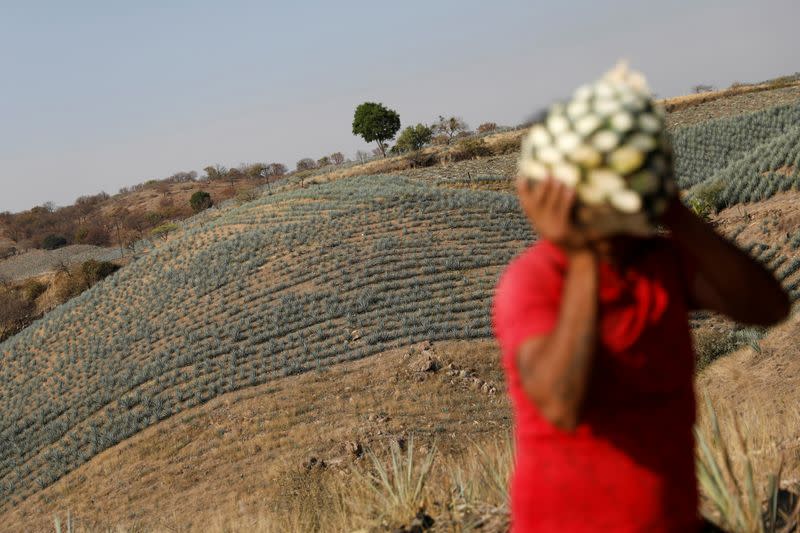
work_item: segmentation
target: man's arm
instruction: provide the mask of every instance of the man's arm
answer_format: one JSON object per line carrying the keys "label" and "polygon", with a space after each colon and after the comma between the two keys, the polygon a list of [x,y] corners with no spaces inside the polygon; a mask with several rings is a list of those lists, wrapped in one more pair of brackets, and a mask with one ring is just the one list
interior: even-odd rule
{"label": "man's arm", "polygon": [[526,394],[537,406],[541,414],[553,424],[563,430],[572,431],[578,425],[580,411],[587,386],[596,345],[597,327],[598,260],[592,251],[584,250],[571,255],[565,278],[557,325],[550,335],[528,339],[522,344],[517,355],[517,364],[523,389]]}
{"label": "man's arm", "polygon": [[675,198],[663,218],[681,252],[687,255],[697,267],[692,279],[688,279],[690,296],[698,307],[719,312],[738,322],[764,326],[773,325],[785,319],[790,311],[790,300],[780,284],[766,268],[715,232],[712,227],[704,222]]}
{"label": "man's arm", "polygon": [[569,258],[557,324],[550,334],[525,340],[518,350],[516,361],[523,390],[536,405],[543,416],[556,426],[569,432],[577,426],[596,346],[598,302],[598,260],[584,233],[579,232],[571,222],[570,215],[574,200],[574,190],[549,178],[532,188],[530,182],[519,180],[517,190],[522,209],[540,237],[546,239],[562,248]]}

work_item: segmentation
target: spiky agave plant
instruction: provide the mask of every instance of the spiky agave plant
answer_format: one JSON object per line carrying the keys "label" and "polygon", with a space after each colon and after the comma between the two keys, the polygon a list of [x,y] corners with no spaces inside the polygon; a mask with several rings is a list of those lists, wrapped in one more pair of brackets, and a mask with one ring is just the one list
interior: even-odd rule
{"label": "spiky agave plant", "polygon": [[[716,511],[725,530],[740,533],[789,533],[795,531],[800,523],[800,507],[793,501],[780,506],[781,492],[782,461],[776,472],[769,473],[766,490],[758,491],[754,479],[754,466],[750,458],[747,444],[740,430],[735,414],[733,415],[733,443],[729,443],[723,436],[717,414],[708,397],[705,397],[706,413],[709,419],[708,429],[696,426],[697,452],[696,458],[698,482],[702,491]],[[734,466],[733,454],[736,450],[742,456],[742,476]],[[739,449],[735,450],[733,444],[738,444]]]}
{"label": "spiky agave plant", "polygon": [[640,73],[629,71],[625,63],[621,62],[597,82],[578,88],[569,102],[556,104],[551,107],[544,122],[533,125],[523,142],[518,170],[521,177],[536,181],[551,177],[575,188],[580,205],[590,208],[581,210],[585,222],[591,220],[594,228],[603,233],[652,233],[654,219],[666,209],[669,197],[675,194],[676,190],[672,177],[671,151],[664,132],[665,110],[652,99],[644,77]]}

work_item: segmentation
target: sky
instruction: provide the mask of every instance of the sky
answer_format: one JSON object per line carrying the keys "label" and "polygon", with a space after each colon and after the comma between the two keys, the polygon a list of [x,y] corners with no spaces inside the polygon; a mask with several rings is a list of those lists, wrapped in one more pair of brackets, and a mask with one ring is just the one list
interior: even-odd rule
{"label": "sky", "polygon": [[231,167],[254,162],[282,162],[291,168],[303,157],[317,158],[339,150],[347,156],[372,147],[350,132],[355,107],[365,101],[379,101],[398,112],[403,126],[434,121],[438,115],[459,115],[473,128],[486,121],[513,126],[556,99],[568,96],[575,87],[598,77],[621,57],[645,73],[658,96],[685,94],[697,83],[725,87],[734,82],[758,81],[799,71],[796,36],[800,7],[798,0],[542,1],[407,0],[403,2],[347,1],[236,1],[0,0],[0,211],[19,211],[48,202],[67,206],[79,196],[103,191],[114,194],[122,187],[216,164]]}

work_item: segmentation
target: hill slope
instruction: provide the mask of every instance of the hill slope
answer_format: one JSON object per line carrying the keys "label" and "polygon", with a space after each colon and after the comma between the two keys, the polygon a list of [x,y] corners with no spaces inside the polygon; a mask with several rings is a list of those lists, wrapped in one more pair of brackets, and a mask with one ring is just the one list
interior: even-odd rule
{"label": "hill slope", "polygon": [[210,223],[201,223],[60,308],[0,346],[0,414],[0,497],[3,503],[17,502],[113,445],[160,420],[233,390],[424,340],[480,338],[490,336],[488,305],[500,268],[532,238],[511,194],[484,191],[433,190],[419,183],[392,177],[363,177],[264,198],[228,212]]}

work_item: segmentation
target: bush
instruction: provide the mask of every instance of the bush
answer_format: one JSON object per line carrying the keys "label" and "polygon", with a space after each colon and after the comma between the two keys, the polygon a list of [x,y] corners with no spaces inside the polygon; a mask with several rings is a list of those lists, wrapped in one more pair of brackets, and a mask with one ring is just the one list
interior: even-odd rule
{"label": "bush", "polygon": [[499,140],[493,143],[492,148],[493,153],[497,155],[501,155],[514,153],[520,151],[520,139],[518,138],[511,137]]}
{"label": "bush", "polygon": [[246,189],[238,192],[235,198],[237,203],[242,204],[250,202],[258,198],[258,192],[254,189]]}
{"label": "bush", "polygon": [[316,168],[316,163],[313,159],[309,158],[303,158],[296,163],[296,167],[297,171],[310,170]]}
{"label": "bush", "polygon": [[16,247],[1,247],[0,250],[0,260],[16,255],[17,251]]}
{"label": "bush", "polygon": [[431,128],[423,124],[418,124],[415,126],[409,126],[404,129],[399,136],[395,147],[401,152],[406,152],[415,151],[420,149],[431,141],[433,132]]}
{"label": "bush", "polygon": [[166,223],[154,228],[151,232],[152,236],[161,238],[166,241],[171,233],[178,230],[179,226],[174,223]]}
{"label": "bush", "polygon": [[695,354],[696,352],[696,370],[701,370],[717,359],[730,353],[743,346],[750,345],[755,351],[761,351],[758,342],[764,335],[764,329],[748,327],[740,329],[729,330],[713,329],[701,329],[693,331]]}
{"label": "bush", "polygon": [[444,146],[449,144],[450,139],[447,135],[439,134],[441,135],[436,135],[432,136],[431,140],[431,144],[435,145],[436,146]]}
{"label": "bush", "polygon": [[65,237],[58,235],[48,235],[43,239],[42,244],[42,248],[46,250],[54,250],[63,247],[67,245],[67,240]]}
{"label": "bush", "polygon": [[405,160],[409,163],[409,168],[416,168],[429,167],[435,165],[438,161],[438,157],[436,154],[426,153],[419,151],[412,151],[405,156]]}
{"label": "bush", "polygon": [[24,297],[28,302],[33,302],[42,294],[47,290],[48,286],[47,284],[34,280],[28,280],[22,285],[21,290]]}
{"label": "bush", "polygon": [[480,124],[477,129],[478,134],[479,133],[486,133],[494,131],[497,129],[497,124],[493,122],[488,122],[486,123]]}
{"label": "bush", "polygon": [[88,260],[81,265],[81,272],[85,279],[86,283],[90,286],[95,284],[119,270],[120,266],[111,262],[105,261]]}
{"label": "bush", "polygon": [[481,138],[469,138],[460,141],[456,146],[451,155],[452,161],[457,161],[492,155],[492,152],[485,140]]}
{"label": "bush", "polygon": [[28,323],[32,315],[34,308],[33,304],[28,300],[17,290],[4,289],[0,288],[0,340],[4,340],[7,336],[12,335]]}
{"label": "bush", "polygon": [[210,208],[213,204],[212,198],[208,192],[200,190],[196,192],[191,196],[190,201],[190,205],[195,213],[198,213],[206,209]]}

